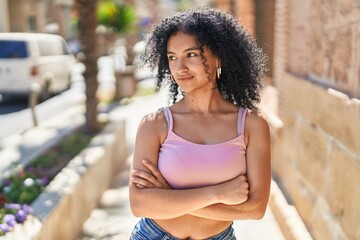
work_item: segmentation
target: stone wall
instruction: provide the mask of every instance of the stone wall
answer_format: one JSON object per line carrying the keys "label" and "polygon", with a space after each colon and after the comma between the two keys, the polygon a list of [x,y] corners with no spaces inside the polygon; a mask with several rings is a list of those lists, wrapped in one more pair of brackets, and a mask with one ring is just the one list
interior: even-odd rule
{"label": "stone wall", "polygon": [[255,22],[255,10],[256,12],[255,5],[255,1],[253,0],[237,0],[235,6],[236,9],[234,11],[235,16],[239,19],[240,23],[243,24],[248,31],[255,36],[256,35]]}
{"label": "stone wall", "polygon": [[303,1],[290,1],[289,8],[289,36],[288,63],[287,70],[297,75],[340,90],[352,96],[360,97],[360,83],[359,79],[360,59],[359,53],[360,49],[360,5],[359,1],[351,0],[327,0],[323,2],[314,0],[305,0]]}
{"label": "stone wall", "polygon": [[274,32],[274,22],[275,0],[256,0],[255,11],[255,30],[256,38],[268,58],[268,63],[267,68],[268,66],[267,76],[272,79],[273,73],[273,67],[271,63],[273,62],[273,58]]}
{"label": "stone wall", "polygon": [[214,6],[217,8],[232,14],[234,14],[234,9],[233,9],[234,7],[233,0],[214,0]]}
{"label": "stone wall", "polygon": [[214,6],[219,9],[223,10],[232,14],[237,18],[240,22],[251,34],[255,35],[255,0],[214,0]]}
{"label": "stone wall", "polygon": [[360,26],[360,8],[359,1],[353,0],[306,0],[302,1],[290,0],[278,0],[276,4],[274,81],[279,93],[279,117],[283,122],[283,127],[274,138],[272,163],[274,174],[289,198],[296,207],[315,239],[360,239],[360,229],[357,224],[360,217],[360,190],[359,186],[360,178]]}
{"label": "stone wall", "polygon": [[261,48],[263,49],[268,58],[268,70],[267,75],[270,82],[273,74],[273,67],[271,63],[273,62],[273,54],[274,22],[274,14],[275,0],[215,0],[214,4],[216,8],[221,9],[230,13],[234,15],[239,21],[256,39]]}

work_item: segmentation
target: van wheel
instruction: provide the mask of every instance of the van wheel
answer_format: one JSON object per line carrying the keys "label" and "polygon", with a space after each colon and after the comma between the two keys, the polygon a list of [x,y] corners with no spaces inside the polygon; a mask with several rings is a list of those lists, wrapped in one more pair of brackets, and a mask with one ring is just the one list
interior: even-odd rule
{"label": "van wheel", "polygon": [[41,92],[40,99],[42,102],[45,101],[50,98],[50,90],[49,92],[50,87],[50,83],[47,81],[46,81],[44,86]]}

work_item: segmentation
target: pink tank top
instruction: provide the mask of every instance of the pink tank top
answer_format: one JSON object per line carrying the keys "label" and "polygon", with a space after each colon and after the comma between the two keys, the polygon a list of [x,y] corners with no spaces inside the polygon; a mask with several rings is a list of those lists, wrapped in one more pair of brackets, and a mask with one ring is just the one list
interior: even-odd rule
{"label": "pink tank top", "polygon": [[173,118],[169,108],[165,107],[163,110],[168,123],[168,133],[166,138],[160,148],[158,163],[158,167],[161,173],[170,185],[175,189],[182,189],[208,186],[220,183],[232,179],[241,174],[246,174],[246,147],[243,134],[247,109],[239,108],[237,128],[238,128],[238,136],[231,140],[217,144],[206,145],[193,143],[182,138],[173,132]]}

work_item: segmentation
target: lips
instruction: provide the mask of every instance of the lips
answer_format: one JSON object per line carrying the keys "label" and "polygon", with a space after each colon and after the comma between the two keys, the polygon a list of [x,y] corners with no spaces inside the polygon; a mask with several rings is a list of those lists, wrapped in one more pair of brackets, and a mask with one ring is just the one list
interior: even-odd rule
{"label": "lips", "polygon": [[194,77],[192,76],[181,76],[183,77],[178,77],[177,80],[181,81],[190,80]]}

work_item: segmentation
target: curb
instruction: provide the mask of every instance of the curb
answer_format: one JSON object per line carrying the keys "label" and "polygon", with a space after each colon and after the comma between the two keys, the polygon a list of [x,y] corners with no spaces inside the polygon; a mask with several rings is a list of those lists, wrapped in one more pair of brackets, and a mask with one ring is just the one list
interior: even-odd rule
{"label": "curb", "polygon": [[19,163],[20,167],[24,166],[41,154],[45,152],[50,148],[56,144],[67,135],[71,133],[85,123],[84,110],[84,106],[77,106],[79,107],[74,107],[64,112],[60,118],[52,119],[37,127],[28,130],[21,134],[16,134],[2,140],[1,141],[9,144],[4,146],[0,153],[0,157],[3,161],[0,167],[0,172],[2,172],[1,178],[11,174],[13,170],[12,163]]}
{"label": "curb", "polygon": [[[313,240],[313,238],[295,207],[295,206],[289,204],[281,190],[273,178],[271,184],[271,188],[269,200],[269,205],[278,224],[284,236],[288,240]],[[268,86],[266,94],[267,94],[267,99],[269,102],[271,98],[274,103],[266,105],[266,103],[260,106],[261,111],[265,116],[269,124],[270,128],[271,140],[272,140],[281,134],[284,124],[281,119],[277,116],[276,112],[277,100],[277,91],[273,86]]]}
{"label": "curb", "polygon": [[17,225],[13,231],[5,235],[2,239],[6,240],[15,239],[29,240],[31,239],[46,240],[50,239],[52,240],[75,239],[81,232],[84,224],[91,212],[97,205],[103,193],[111,183],[113,176],[120,171],[127,157],[127,151],[125,139],[125,121],[110,122],[99,135],[94,137],[86,148],[70,161],[45,189],[31,205],[34,211],[33,217],[30,217],[23,225]]}
{"label": "curb", "polygon": [[269,201],[269,205],[272,211],[274,216],[278,223],[282,232],[287,240],[313,240],[312,236],[306,227],[302,219],[294,206],[289,204],[275,181],[272,179],[271,185],[271,189]]}

